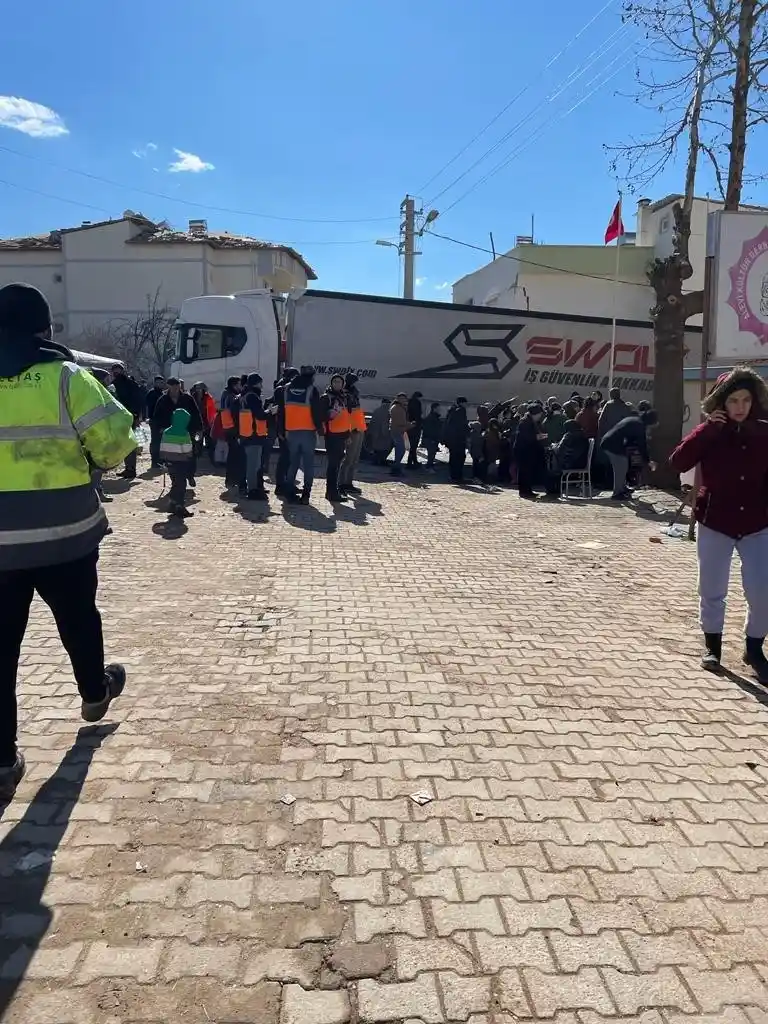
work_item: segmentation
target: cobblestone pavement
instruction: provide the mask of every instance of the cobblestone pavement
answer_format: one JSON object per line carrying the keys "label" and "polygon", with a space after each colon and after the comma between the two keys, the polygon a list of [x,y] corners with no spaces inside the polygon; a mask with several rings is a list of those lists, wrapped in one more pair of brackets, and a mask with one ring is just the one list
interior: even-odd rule
{"label": "cobblestone pavement", "polygon": [[[600,503],[559,506],[522,503],[516,496],[378,480],[353,507],[285,510],[275,500],[263,514],[220,500],[220,480],[203,476],[189,527],[169,527],[157,508],[160,480],[140,480],[110,506],[115,533],[103,545],[101,598],[111,656],[126,661],[130,683],[110,725],[78,730],[78,700],[48,612],[36,606],[23,655],[21,726],[30,772],[0,825],[0,1015],[11,1024],[337,1024],[361,1022],[509,1024],[520,1019],[595,1024],[606,1018],[655,1024],[697,1021],[754,1024],[768,1020],[768,838],[766,697],[739,678],[716,679],[698,670],[692,545],[660,537],[658,522]],[[734,601],[727,659],[737,669],[741,606]]]}

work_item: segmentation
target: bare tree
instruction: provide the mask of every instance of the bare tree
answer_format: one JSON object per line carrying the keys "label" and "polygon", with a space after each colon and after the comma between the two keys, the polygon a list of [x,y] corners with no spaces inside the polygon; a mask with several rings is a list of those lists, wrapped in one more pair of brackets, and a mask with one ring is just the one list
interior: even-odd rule
{"label": "bare tree", "polygon": [[137,369],[138,375],[149,378],[159,374],[166,376],[174,351],[173,327],[177,313],[161,303],[159,286],[154,295],[147,295],[147,309],[133,319],[121,322],[118,327],[123,351],[130,354],[130,361]]}
{"label": "bare tree", "polygon": [[658,482],[669,485],[675,481],[666,458],[682,437],[684,334],[688,318],[703,311],[703,292],[683,290],[693,273],[689,252],[692,209],[700,156],[704,156],[718,192],[729,209],[738,209],[745,179],[746,140],[749,129],[768,121],[768,93],[759,78],[768,65],[768,4],[750,0],[679,0],[647,4],[633,1],[625,3],[625,17],[641,27],[648,40],[648,69],[637,72],[638,94],[635,101],[656,111],[663,124],[658,133],[611,148],[614,167],[621,171],[631,190],[647,185],[685,153],[685,179],[682,202],[674,204],[673,252],[666,258],[653,260],[647,273],[657,301],[649,312],[655,328],[655,399],[661,421],[653,443],[659,467]]}
{"label": "bare tree", "polygon": [[175,348],[173,329],[176,316],[175,311],[161,304],[158,287],[154,295],[147,295],[147,309],[130,319],[111,320],[104,324],[88,326],[74,343],[76,348],[118,359],[124,363],[129,373],[137,378],[148,380],[158,374],[166,376]]}

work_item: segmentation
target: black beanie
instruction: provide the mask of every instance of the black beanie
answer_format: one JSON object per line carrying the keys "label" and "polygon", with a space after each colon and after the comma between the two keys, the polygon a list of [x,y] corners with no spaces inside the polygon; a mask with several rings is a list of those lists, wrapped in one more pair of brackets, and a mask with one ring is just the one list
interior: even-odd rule
{"label": "black beanie", "polygon": [[32,335],[45,334],[51,327],[52,319],[49,305],[43,293],[33,286],[23,283],[13,283],[0,288],[0,330],[5,330]]}

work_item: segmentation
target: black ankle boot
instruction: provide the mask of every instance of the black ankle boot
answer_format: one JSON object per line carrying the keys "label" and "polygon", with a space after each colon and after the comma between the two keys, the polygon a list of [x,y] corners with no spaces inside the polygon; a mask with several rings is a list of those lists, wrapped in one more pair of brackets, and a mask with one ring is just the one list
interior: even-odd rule
{"label": "black ankle boot", "polygon": [[722,634],[716,633],[704,633],[705,641],[706,653],[702,659],[701,665],[706,671],[717,672],[721,671],[722,641]]}
{"label": "black ankle boot", "polygon": [[745,649],[742,662],[752,668],[759,682],[764,684],[768,684],[768,660],[765,655],[763,649],[764,638],[745,637]]}

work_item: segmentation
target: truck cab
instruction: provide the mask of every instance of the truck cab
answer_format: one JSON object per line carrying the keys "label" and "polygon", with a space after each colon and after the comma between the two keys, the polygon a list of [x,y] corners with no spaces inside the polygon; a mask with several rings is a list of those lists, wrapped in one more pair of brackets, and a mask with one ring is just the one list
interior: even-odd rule
{"label": "truck cab", "polygon": [[188,386],[198,380],[204,381],[215,398],[222,393],[229,377],[255,372],[262,375],[266,389],[279,374],[280,363],[283,358],[283,316],[284,300],[267,289],[256,289],[228,295],[205,295],[184,300],[175,325],[176,353],[171,368],[171,374],[185,380]]}

